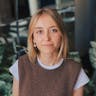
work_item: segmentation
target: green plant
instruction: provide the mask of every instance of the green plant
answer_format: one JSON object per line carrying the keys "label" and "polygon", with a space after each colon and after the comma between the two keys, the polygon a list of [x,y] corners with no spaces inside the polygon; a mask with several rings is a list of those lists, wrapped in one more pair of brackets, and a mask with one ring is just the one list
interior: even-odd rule
{"label": "green plant", "polygon": [[12,93],[12,76],[11,75],[7,73],[4,73],[0,75],[0,96],[10,96]]}
{"label": "green plant", "polygon": [[12,77],[9,73],[9,66],[12,65],[12,61],[13,57],[12,58],[13,53],[12,49],[11,44],[6,45],[8,44],[4,44],[0,43],[0,96],[11,96],[12,92]]}

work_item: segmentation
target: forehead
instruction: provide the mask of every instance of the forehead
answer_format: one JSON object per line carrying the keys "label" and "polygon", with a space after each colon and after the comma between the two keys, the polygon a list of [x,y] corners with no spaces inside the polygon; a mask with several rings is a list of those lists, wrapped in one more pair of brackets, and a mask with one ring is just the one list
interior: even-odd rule
{"label": "forehead", "polygon": [[42,14],[44,15],[41,15],[35,24],[35,27],[47,27],[50,26],[48,27],[53,26],[57,26],[56,22],[54,20],[51,16],[47,14]]}

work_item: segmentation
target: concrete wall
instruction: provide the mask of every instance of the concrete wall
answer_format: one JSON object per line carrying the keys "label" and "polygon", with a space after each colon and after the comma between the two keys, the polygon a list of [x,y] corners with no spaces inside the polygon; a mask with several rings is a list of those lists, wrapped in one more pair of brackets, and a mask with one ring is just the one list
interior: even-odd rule
{"label": "concrete wall", "polygon": [[13,18],[12,17],[11,5],[10,0],[0,0],[0,23],[3,23],[9,21],[9,19]]}
{"label": "concrete wall", "polygon": [[81,56],[82,56],[88,53],[89,48],[90,44],[89,44],[91,40],[94,40],[94,32],[95,34],[94,29],[94,8],[95,8],[94,4],[95,0],[75,0],[75,7],[76,5],[75,16],[76,20],[75,21],[75,46],[76,50],[78,50],[80,52]]}

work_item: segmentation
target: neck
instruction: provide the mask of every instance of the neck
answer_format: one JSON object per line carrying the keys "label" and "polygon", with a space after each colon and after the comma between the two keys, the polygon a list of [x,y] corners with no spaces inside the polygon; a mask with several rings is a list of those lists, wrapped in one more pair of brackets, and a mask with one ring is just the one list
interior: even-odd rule
{"label": "neck", "polygon": [[[52,65],[58,62],[57,57],[58,54],[54,54],[56,53],[52,54],[42,54],[38,55],[38,56],[40,60],[43,64],[51,66]],[[59,58],[59,60],[60,60],[60,59]]]}

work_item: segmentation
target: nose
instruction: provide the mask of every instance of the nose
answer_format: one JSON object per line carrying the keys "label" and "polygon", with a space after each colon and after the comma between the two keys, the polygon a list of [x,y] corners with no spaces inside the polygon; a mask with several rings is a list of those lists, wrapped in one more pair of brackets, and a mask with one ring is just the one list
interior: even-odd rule
{"label": "nose", "polygon": [[45,32],[44,36],[44,40],[49,41],[50,39],[50,35],[48,31],[46,32]]}

